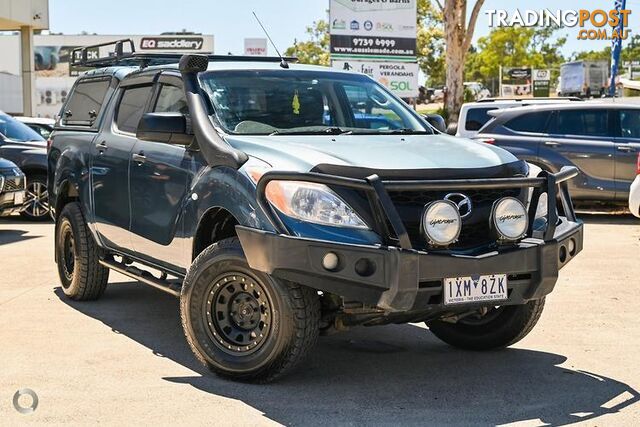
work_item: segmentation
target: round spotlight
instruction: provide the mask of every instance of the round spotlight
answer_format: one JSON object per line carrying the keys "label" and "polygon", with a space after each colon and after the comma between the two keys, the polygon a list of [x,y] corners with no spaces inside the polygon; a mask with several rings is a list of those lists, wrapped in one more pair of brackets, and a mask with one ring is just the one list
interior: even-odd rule
{"label": "round spotlight", "polygon": [[329,271],[335,271],[337,270],[339,266],[340,260],[337,254],[333,252],[328,252],[323,256],[322,263],[322,264],[325,269]]}
{"label": "round spotlight", "polygon": [[423,214],[422,221],[422,228],[430,244],[437,246],[447,246],[457,241],[461,230],[461,219],[460,214],[456,206],[453,202],[446,200],[441,200],[430,203],[426,208]]}
{"label": "round spotlight", "polygon": [[576,251],[576,243],[574,239],[569,239],[568,246],[569,254],[572,256],[574,256]]}
{"label": "round spotlight", "polygon": [[526,233],[528,225],[528,217],[526,209],[523,203],[518,199],[511,197],[506,197],[499,200],[494,204],[492,216],[492,220],[493,226],[497,232],[501,240],[516,240],[522,238]]}

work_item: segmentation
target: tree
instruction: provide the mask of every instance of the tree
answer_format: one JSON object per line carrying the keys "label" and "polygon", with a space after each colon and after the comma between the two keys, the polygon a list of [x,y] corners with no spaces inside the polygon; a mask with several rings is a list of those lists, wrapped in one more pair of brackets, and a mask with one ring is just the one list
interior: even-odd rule
{"label": "tree", "polygon": [[552,38],[557,28],[500,27],[492,30],[488,36],[478,39],[477,49],[471,49],[468,55],[465,74],[467,80],[479,80],[488,85],[490,81],[498,77],[500,66],[514,67],[529,66],[536,68],[542,68],[556,70],[565,60],[560,52],[566,41],[566,37]]}
{"label": "tree", "polygon": [[314,21],[312,26],[307,27],[306,31],[309,36],[309,40],[302,42],[294,41],[294,45],[286,49],[285,55],[290,56],[296,56],[301,63],[326,66],[330,65],[329,53],[330,39],[328,22],[324,20]]}
{"label": "tree", "polygon": [[470,48],[478,16],[485,0],[476,0],[467,23],[467,0],[444,0],[444,6],[439,0],[435,0],[444,17],[446,84],[448,91],[446,107],[451,122],[457,122],[459,112],[464,99],[464,67],[467,54]]}
{"label": "tree", "polygon": [[433,2],[429,0],[418,0],[417,5],[417,60],[420,67],[427,77],[429,86],[443,86],[445,83],[444,39],[443,17],[442,12],[439,8],[435,7]]}

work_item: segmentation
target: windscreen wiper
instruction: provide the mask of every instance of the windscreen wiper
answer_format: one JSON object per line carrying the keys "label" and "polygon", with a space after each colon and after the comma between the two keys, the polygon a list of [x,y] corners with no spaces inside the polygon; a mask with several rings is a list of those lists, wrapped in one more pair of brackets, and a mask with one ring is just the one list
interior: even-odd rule
{"label": "windscreen wiper", "polygon": [[277,130],[270,133],[269,136],[278,135],[341,135],[353,134],[353,130],[346,130],[339,127],[329,127],[319,130],[286,130],[288,129]]}
{"label": "windscreen wiper", "polygon": [[430,135],[434,134],[433,132],[424,130],[424,131],[412,129],[410,128],[402,128],[400,129],[392,129],[383,131],[380,133],[389,134],[418,134],[423,135],[427,134]]}

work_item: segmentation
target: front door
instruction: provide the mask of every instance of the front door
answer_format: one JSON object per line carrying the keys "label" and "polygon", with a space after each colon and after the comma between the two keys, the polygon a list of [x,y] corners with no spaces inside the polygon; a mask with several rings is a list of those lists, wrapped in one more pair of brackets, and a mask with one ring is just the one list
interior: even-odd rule
{"label": "front door", "polygon": [[[172,267],[186,268],[191,260],[187,258],[182,226],[182,215],[189,192],[189,186],[193,175],[192,168],[193,163],[191,154],[185,146],[149,141],[138,140],[134,147],[129,171],[131,186],[131,205],[132,209],[131,228],[131,237],[134,249],[149,260],[166,264]],[[174,76],[160,76],[150,110],[154,112],[178,112],[189,114],[180,79]]]}
{"label": "front door", "polygon": [[615,160],[616,200],[625,201],[629,198],[630,185],[635,178],[638,158],[640,154],[640,109],[626,109],[617,111],[620,132],[615,144],[616,146]]}
{"label": "front door", "polygon": [[152,84],[151,79],[144,81],[137,80],[135,85],[129,85],[125,79],[116,95],[116,106],[106,119],[106,124],[100,134],[94,139],[92,173],[92,183],[96,228],[104,243],[108,247],[126,252],[131,250],[131,243],[129,230],[131,217],[130,212],[131,208],[130,203],[128,170],[132,151],[136,141],[135,133],[138,122],[151,95]]}
{"label": "front door", "polygon": [[548,129],[548,134],[542,138],[539,150],[539,157],[555,165],[566,166],[575,166],[579,168],[580,175],[568,183],[572,198],[579,199],[610,201],[614,199],[615,191],[614,166],[614,138],[608,109],[601,108],[583,109],[560,109],[553,114]]}

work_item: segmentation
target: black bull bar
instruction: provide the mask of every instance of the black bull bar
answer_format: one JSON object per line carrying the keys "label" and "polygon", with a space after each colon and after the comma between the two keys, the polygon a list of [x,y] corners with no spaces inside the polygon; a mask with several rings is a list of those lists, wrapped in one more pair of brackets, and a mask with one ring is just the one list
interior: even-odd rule
{"label": "black bull bar", "polygon": [[[376,174],[363,179],[350,178],[318,173],[268,172],[263,175],[257,185],[257,200],[260,207],[280,234],[290,235],[289,231],[275,210],[266,198],[266,187],[272,181],[301,181],[360,190],[367,194],[371,211],[375,220],[373,229],[387,245],[396,240],[400,248],[408,250],[413,249],[407,230],[387,191],[445,191],[495,189],[533,188],[529,211],[529,218],[534,218],[541,194],[547,193],[547,226],[542,238],[546,242],[553,238],[558,220],[557,199],[559,195],[565,218],[573,222],[576,218],[566,182],[578,175],[578,169],[574,167],[565,167],[557,173],[542,172],[539,177],[432,180],[407,180],[383,181]],[[527,236],[532,236],[534,221],[530,221]],[[388,231],[385,218],[393,229]]]}

